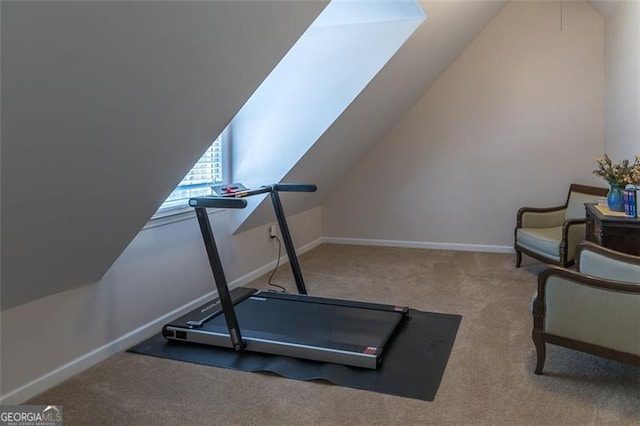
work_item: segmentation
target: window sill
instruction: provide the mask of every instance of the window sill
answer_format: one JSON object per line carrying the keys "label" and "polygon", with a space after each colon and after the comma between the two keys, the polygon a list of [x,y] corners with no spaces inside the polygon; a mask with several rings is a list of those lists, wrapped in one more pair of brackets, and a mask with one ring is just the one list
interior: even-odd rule
{"label": "window sill", "polygon": [[[144,230],[167,225],[186,220],[195,219],[195,209],[186,206],[179,208],[171,209],[157,213],[145,224],[142,230]],[[208,209],[208,214],[219,212],[225,209]]]}
{"label": "window sill", "polygon": [[195,217],[194,209],[187,207],[183,207],[181,208],[177,208],[157,213],[147,222],[143,228],[143,230],[157,227],[162,226],[176,222],[190,219]]}

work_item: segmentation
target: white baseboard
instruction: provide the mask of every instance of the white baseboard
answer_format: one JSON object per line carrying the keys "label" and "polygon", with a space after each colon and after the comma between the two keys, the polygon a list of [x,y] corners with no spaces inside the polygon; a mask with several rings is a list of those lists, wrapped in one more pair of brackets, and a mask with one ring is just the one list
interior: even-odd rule
{"label": "white baseboard", "polygon": [[371,239],[333,237],[322,237],[322,243],[352,245],[375,246],[409,248],[433,249],[442,250],[464,251],[483,252],[506,253],[514,253],[513,246],[487,245],[450,243],[428,242],[393,240]]}
{"label": "white baseboard", "polygon": [[[209,300],[217,296],[217,291],[212,291],[124,335],[113,341],[99,347],[18,388],[0,396],[0,405],[17,405],[62,382],[112,356],[146,339],[159,331],[164,324],[189,312]],[[276,264],[276,260],[228,283],[230,289],[244,285],[272,270]],[[295,250],[298,255],[302,254],[322,244],[323,239],[319,238]],[[282,265],[288,261],[286,253],[281,260]]]}

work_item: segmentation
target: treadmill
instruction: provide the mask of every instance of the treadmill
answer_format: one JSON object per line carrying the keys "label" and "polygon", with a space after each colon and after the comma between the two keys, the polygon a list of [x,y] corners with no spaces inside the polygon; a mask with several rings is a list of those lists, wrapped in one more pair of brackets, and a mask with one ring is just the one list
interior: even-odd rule
{"label": "treadmill", "polygon": [[[387,344],[400,324],[408,315],[408,307],[308,296],[278,192],[313,192],[317,189],[315,185],[282,183],[263,186],[257,189],[248,189],[238,183],[212,187],[218,196],[196,197],[189,200],[190,206],[194,207],[209,259],[219,297],[164,326],[162,332],[166,340],[196,343],[234,349],[238,351],[251,351],[373,369],[379,366]],[[248,204],[244,198],[267,193],[270,195],[297,288],[298,294],[272,291],[265,291],[243,287],[229,289],[208,217],[207,208],[244,208]]]}

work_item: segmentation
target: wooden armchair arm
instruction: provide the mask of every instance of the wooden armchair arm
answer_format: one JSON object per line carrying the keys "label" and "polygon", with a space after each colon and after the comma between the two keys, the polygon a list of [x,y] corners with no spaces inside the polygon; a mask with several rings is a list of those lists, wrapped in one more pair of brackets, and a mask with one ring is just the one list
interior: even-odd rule
{"label": "wooden armchair arm", "polygon": [[561,206],[551,207],[546,208],[526,207],[520,208],[517,213],[517,224],[516,228],[546,228],[550,227],[561,226],[565,218],[566,205]]}
{"label": "wooden armchair arm", "polygon": [[[550,276],[557,276],[580,285],[585,285],[593,288],[617,292],[636,293],[640,294],[640,284],[632,282],[604,279],[589,275],[586,275],[576,271],[556,266],[546,266],[538,275],[538,287],[537,299],[544,298],[546,291],[547,282]],[[535,303],[534,308],[535,311]]]}
{"label": "wooden armchair arm", "polygon": [[562,225],[562,241],[560,247],[561,258],[565,260],[575,259],[576,248],[579,242],[585,239],[586,235],[586,218],[576,218],[565,220]]}
{"label": "wooden armchair arm", "polygon": [[[590,252],[595,253],[601,256],[620,261],[640,266],[640,256],[637,256],[626,253],[619,252],[605,247],[589,241],[584,241],[579,244],[578,249],[578,254],[582,254],[582,252]],[[579,263],[575,266],[579,267]]]}
{"label": "wooden armchair arm", "polygon": [[568,219],[563,222],[562,226],[563,230],[563,234],[566,234],[572,226],[584,224],[586,224],[586,218],[571,218],[573,219]]}

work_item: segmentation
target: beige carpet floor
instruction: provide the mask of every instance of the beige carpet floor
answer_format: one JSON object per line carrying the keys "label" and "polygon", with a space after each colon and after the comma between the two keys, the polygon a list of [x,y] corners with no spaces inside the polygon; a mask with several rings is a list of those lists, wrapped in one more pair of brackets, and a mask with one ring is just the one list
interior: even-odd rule
{"label": "beige carpet floor", "polygon": [[[336,386],[320,382],[295,381],[268,374],[239,372],[126,353],[120,353],[32,399],[31,404],[60,404],[64,406],[64,419],[66,425],[146,425],[150,424],[197,425],[328,425],[338,424],[361,425],[405,424],[588,425],[615,424],[640,425],[640,368],[549,345],[544,375],[534,376],[535,352],[530,336],[532,324],[530,302],[540,265],[531,261],[520,269],[514,268],[514,256],[503,254],[328,245],[322,245],[301,257],[301,265],[310,294],[404,305],[421,310],[464,315],[438,394],[432,403]],[[286,264],[275,275],[274,281],[295,290]],[[252,285],[264,289],[266,275]]]}

